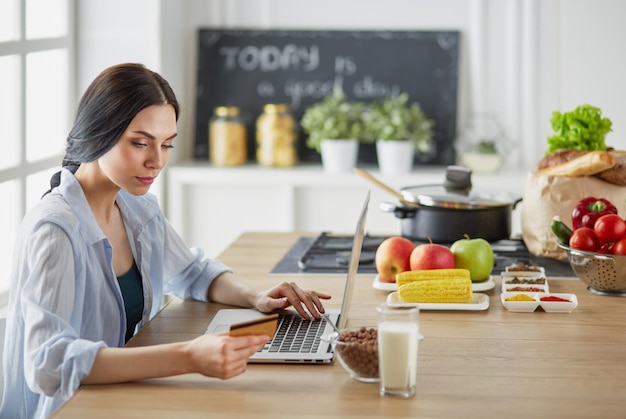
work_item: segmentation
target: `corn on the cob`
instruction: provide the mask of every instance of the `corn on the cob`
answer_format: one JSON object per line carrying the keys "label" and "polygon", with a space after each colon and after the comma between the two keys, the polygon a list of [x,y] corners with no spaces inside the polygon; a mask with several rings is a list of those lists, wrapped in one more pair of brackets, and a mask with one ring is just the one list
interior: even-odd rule
{"label": "corn on the cob", "polygon": [[456,277],[443,279],[429,279],[410,282],[398,287],[400,299],[405,302],[428,303],[468,303],[472,301],[472,284],[470,278]]}
{"label": "corn on the cob", "polygon": [[469,270],[465,269],[435,269],[431,270],[420,270],[406,271],[396,275],[396,283],[398,287],[411,282],[418,281],[436,279],[456,278],[458,277],[471,279]]}

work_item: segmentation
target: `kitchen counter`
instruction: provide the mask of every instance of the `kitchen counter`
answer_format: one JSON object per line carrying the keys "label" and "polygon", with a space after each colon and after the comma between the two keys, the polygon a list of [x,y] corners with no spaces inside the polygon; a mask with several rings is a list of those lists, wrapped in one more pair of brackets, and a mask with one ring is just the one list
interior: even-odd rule
{"label": "kitchen counter", "polygon": [[[344,417],[515,418],[623,418],[626,411],[626,363],[624,359],[626,344],[626,299],[590,294],[578,279],[558,280],[549,278],[551,291],[575,293],[580,304],[571,314],[551,314],[538,309],[533,313],[510,313],[500,303],[500,283],[487,293],[491,307],[484,311],[421,311],[420,330],[425,338],[419,349],[417,396],[410,399],[380,398],[377,385],[354,382],[337,362],[330,365],[249,365],[246,374],[224,381],[191,374],[126,384],[85,386],[53,417],[60,418],[135,418],[268,417],[277,418],[308,417],[340,418]],[[248,282],[260,288],[270,287],[280,280],[268,273],[303,233],[244,233],[219,257]],[[203,333],[214,313],[224,305],[173,300],[128,343],[131,347],[191,339]],[[372,274],[357,276],[351,310],[348,314],[348,326],[374,325],[376,316],[375,305],[386,298],[388,293],[372,288]],[[301,286],[331,293],[333,297],[325,306],[336,307],[341,301],[345,275],[294,275],[289,278]]]}

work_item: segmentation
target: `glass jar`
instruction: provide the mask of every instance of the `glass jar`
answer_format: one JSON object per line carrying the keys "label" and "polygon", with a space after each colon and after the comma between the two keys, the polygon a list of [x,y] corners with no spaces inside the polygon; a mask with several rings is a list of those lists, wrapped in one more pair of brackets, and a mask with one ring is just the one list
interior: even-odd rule
{"label": "glass jar", "polygon": [[295,165],[298,160],[296,145],[297,139],[296,124],[294,118],[290,115],[288,105],[284,104],[266,104],[256,123],[256,134],[257,150],[256,154],[258,163],[264,166],[289,167]]}
{"label": "glass jar", "polygon": [[211,119],[209,127],[209,155],[211,163],[217,166],[234,166],[246,164],[247,156],[247,138],[245,125],[240,115],[240,108],[232,106],[221,106],[215,108],[213,117]]}

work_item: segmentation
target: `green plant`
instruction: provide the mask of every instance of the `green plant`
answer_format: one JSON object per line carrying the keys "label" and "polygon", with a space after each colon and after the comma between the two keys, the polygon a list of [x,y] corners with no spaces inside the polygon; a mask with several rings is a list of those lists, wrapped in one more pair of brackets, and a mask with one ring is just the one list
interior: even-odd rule
{"label": "green plant", "polygon": [[394,141],[411,141],[418,151],[425,152],[429,151],[432,146],[432,141],[434,134],[434,122],[428,118],[418,103],[409,103],[409,97],[406,92],[397,96],[390,96],[373,102],[364,118],[366,122],[366,133],[365,137],[371,140]]}
{"label": "green plant", "polygon": [[300,123],[303,130],[308,136],[306,144],[307,146],[320,152],[320,145],[322,140],[329,139],[356,139],[360,141],[364,141],[364,124],[362,116],[366,109],[365,104],[355,101],[348,101],[345,94],[341,88],[335,88],[332,95],[327,96],[321,101],[307,108],[302,117]]}
{"label": "green plant", "polygon": [[478,144],[476,148],[476,151],[480,154],[497,154],[497,149],[496,145],[494,141],[486,140],[481,140]]}
{"label": "green plant", "polygon": [[589,151],[598,150],[606,150],[605,136],[612,130],[612,121],[608,118],[603,117],[600,109],[591,105],[585,104],[579,106],[572,111],[562,113],[557,111],[554,111],[550,122],[554,131],[553,135],[548,137],[548,148],[545,154],[548,154],[559,149],[569,149]]}

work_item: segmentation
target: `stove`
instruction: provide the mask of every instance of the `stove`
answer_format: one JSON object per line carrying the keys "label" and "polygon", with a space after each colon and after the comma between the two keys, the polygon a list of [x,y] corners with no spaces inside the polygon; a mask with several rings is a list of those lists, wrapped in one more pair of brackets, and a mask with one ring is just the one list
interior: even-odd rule
{"label": "stove", "polygon": [[[347,273],[352,246],[353,236],[343,235],[335,235],[328,232],[324,232],[316,237],[301,237],[296,242],[272,270],[272,274],[327,274]],[[495,256],[495,263],[494,272],[501,272],[509,265],[521,263],[544,266],[547,277],[576,277],[568,262],[562,262],[557,260],[535,256],[528,251],[521,239],[508,239],[491,243]],[[376,270],[374,260],[376,248],[388,236],[375,236],[365,235],[363,243],[358,272],[362,274],[375,274]],[[426,243],[422,241],[414,241],[415,244]]]}

